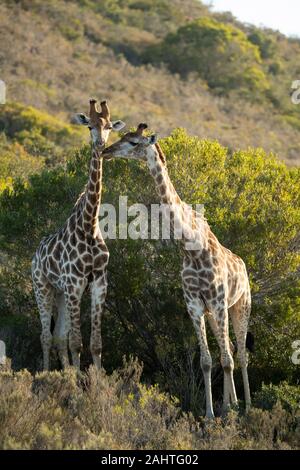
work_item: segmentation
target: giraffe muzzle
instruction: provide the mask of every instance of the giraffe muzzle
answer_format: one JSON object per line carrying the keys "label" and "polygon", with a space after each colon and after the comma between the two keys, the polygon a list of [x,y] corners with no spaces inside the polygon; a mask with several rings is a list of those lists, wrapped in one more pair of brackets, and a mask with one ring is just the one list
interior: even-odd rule
{"label": "giraffe muzzle", "polygon": [[111,160],[112,158],[111,152],[109,147],[107,148],[105,148],[102,153],[104,159],[107,160]]}
{"label": "giraffe muzzle", "polygon": [[105,142],[102,138],[102,140],[98,140],[93,143],[93,145],[96,149],[101,150],[103,150],[105,146]]}

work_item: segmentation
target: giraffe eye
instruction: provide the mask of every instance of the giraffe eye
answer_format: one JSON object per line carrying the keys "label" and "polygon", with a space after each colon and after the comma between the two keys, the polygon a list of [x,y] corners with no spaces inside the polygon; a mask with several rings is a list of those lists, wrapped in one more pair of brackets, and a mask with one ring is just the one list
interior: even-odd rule
{"label": "giraffe eye", "polygon": [[134,146],[138,145],[138,142],[135,142],[129,141],[130,145]]}

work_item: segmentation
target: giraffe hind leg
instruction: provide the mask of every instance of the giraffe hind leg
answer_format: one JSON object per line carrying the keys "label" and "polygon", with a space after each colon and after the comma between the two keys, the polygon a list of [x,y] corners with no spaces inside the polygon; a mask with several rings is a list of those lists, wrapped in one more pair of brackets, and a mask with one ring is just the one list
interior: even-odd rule
{"label": "giraffe hind leg", "polygon": [[[251,405],[251,399],[250,390],[247,367],[248,367],[248,354],[246,350],[247,342],[247,336],[248,338],[248,343],[250,340],[250,335],[248,335],[248,326],[251,308],[250,294],[247,293],[242,295],[238,302],[234,305],[229,310],[237,342],[238,352],[237,352],[241,368],[242,373],[244,390],[246,411],[248,411]],[[252,342],[250,346],[253,346]]]}
{"label": "giraffe hind leg", "polygon": [[[206,311],[206,317],[208,320],[211,329],[213,334],[217,341],[220,349],[221,349],[220,337],[219,332],[219,328],[216,320],[214,314],[208,311]],[[223,392],[224,402],[228,402],[230,399],[232,403],[234,403],[234,395],[231,394],[229,390],[229,385],[226,374],[224,374],[223,383]],[[235,347],[229,337],[229,344],[232,356],[235,352]],[[223,402],[223,407],[225,406]]]}
{"label": "giraffe hind leg", "polygon": [[208,345],[206,331],[204,312],[205,312],[205,307],[202,300],[196,297],[192,299],[187,295],[185,297],[186,301],[187,309],[195,328],[200,348],[201,358],[201,366],[204,379],[205,388],[206,404],[206,417],[210,419],[214,418],[213,404],[212,399],[211,376],[212,360]]}
{"label": "giraffe hind leg", "polygon": [[237,403],[237,399],[235,387],[233,374],[234,368],[234,363],[230,346],[229,334],[228,315],[228,311],[225,305],[218,309],[218,321],[217,319],[219,340],[218,342],[221,350],[221,363],[223,368],[224,376],[224,387],[223,408],[223,412],[226,413],[230,405],[230,400],[235,406]]}
{"label": "giraffe hind leg", "polygon": [[101,332],[101,319],[105,302],[107,291],[107,285],[106,272],[99,272],[91,285],[91,329],[90,348],[93,359],[93,362],[97,368],[101,368],[102,341]]}

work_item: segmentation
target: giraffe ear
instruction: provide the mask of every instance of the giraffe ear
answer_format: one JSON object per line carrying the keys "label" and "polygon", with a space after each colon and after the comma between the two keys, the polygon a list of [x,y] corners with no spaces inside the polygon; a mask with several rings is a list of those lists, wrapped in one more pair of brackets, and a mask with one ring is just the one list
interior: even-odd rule
{"label": "giraffe ear", "polygon": [[78,124],[88,126],[90,122],[90,118],[86,116],[86,115],[82,113],[79,113],[74,116],[74,121]]}
{"label": "giraffe ear", "polygon": [[122,121],[120,120],[116,120],[118,121],[113,121],[112,123],[112,127],[114,131],[119,131],[124,128],[126,124]]}
{"label": "giraffe ear", "polygon": [[151,135],[149,139],[150,139],[149,143],[152,145],[156,144],[158,139],[157,135],[156,134],[152,134],[154,135]]}

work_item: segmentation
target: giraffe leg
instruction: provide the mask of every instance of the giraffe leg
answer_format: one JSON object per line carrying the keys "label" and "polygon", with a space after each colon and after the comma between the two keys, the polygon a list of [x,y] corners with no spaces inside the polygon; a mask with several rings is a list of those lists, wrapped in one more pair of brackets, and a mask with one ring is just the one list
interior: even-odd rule
{"label": "giraffe leg", "polygon": [[[214,315],[207,311],[206,314],[206,318],[207,318],[211,329],[219,345],[219,340],[218,325]],[[230,339],[229,337],[229,342],[231,353],[234,354],[235,349],[234,345]]]}
{"label": "giraffe leg", "polygon": [[72,359],[73,366],[79,370],[80,370],[80,356],[82,348],[82,338],[80,328],[80,307],[81,297],[85,287],[85,285],[80,287],[69,284],[66,288],[65,293],[65,301],[67,313],[67,316],[70,320],[69,343]]}
{"label": "giraffe leg", "polygon": [[58,313],[57,319],[55,323],[55,328],[53,334],[53,342],[56,347],[58,351],[59,358],[63,369],[67,368],[69,366],[68,347],[68,335],[70,328],[70,323],[67,312],[64,293],[62,292],[56,294],[56,302]]}
{"label": "giraffe leg", "polygon": [[[206,316],[207,318],[211,329],[218,343],[220,350],[221,348],[220,337],[219,332],[218,325],[214,315],[207,311]],[[223,374],[223,402],[224,400],[228,401],[230,399],[229,386],[226,374]]]}
{"label": "giraffe leg", "polygon": [[91,286],[91,331],[90,348],[94,364],[97,368],[101,368],[102,339],[101,336],[101,319],[106,297],[107,291],[107,277],[106,272],[99,272],[94,276],[94,280]]}
{"label": "giraffe leg", "polygon": [[37,303],[39,311],[42,328],[42,332],[40,337],[43,354],[43,370],[49,370],[50,362],[50,351],[52,342],[51,327],[51,319],[53,314],[54,300],[54,296],[55,292],[51,285],[44,280],[39,280],[38,282],[34,279],[34,290]]}
{"label": "giraffe leg", "polygon": [[212,360],[207,341],[206,331],[205,320],[204,316],[205,308],[204,304],[201,299],[195,298],[191,300],[186,296],[187,309],[190,316],[193,322],[197,335],[200,347],[201,355],[201,366],[204,378],[205,387],[206,403],[206,418],[214,418],[213,404],[212,401],[211,378]]}
{"label": "giraffe leg", "polygon": [[230,405],[230,397],[233,404],[236,405],[237,403],[237,399],[233,375],[234,363],[230,348],[229,332],[228,317],[228,312],[226,308],[222,308],[224,309],[219,310],[218,320],[218,324],[219,344],[221,351],[221,363],[223,368],[224,374],[224,386],[223,409],[225,413]]}
{"label": "giraffe leg", "polygon": [[250,410],[251,403],[251,399],[249,382],[247,369],[248,363],[248,354],[246,350],[246,342],[249,318],[251,309],[251,304],[250,295],[244,294],[235,305],[232,306],[229,310],[233,326],[237,341],[238,349],[238,356],[241,368],[242,373],[244,390],[246,411]]}
{"label": "giraffe leg", "polygon": [[[219,327],[214,315],[211,312],[207,311],[206,313],[206,317],[208,320],[209,324],[214,336],[216,339],[218,343],[220,350],[221,348],[220,337],[218,329]],[[223,385],[223,396],[225,397],[229,396],[231,400],[234,400],[234,397],[230,395],[229,389],[229,385],[226,374],[224,374]],[[233,344],[229,338],[230,349],[232,354],[234,353],[234,349],[235,349]]]}

